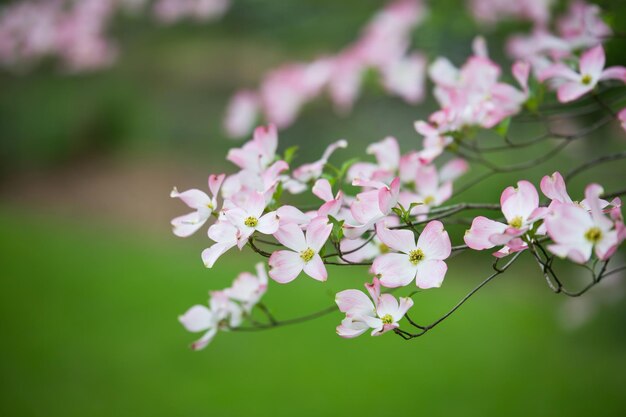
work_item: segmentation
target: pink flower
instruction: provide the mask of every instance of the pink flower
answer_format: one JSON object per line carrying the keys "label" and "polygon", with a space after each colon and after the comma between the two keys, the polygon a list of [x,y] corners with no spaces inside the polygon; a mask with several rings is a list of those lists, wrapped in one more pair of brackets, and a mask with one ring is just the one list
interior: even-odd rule
{"label": "pink flower", "polygon": [[343,192],[339,190],[335,197],[332,193],[332,188],[327,179],[318,179],[314,185],[312,191],[316,196],[325,201],[325,203],[317,210],[317,216],[322,217],[332,216],[336,218],[339,211],[342,207],[343,201]]}
{"label": "pink flower", "polygon": [[549,235],[555,243],[547,247],[551,252],[560,257],[566,257],[577,263],[584,263],[590,259],[593,249],[600,260],[607,260],[615,251],[619,243],[618,231],[615,226],[614,222],[603,214],[599,197],[603,192],[602,187],[596,184],[590,184],[585,191],[586,201],[590,208],[590,212],[576,205],[564,204],[557,205],[545,219],[546,227]]}
{"label": "pink flower", "polygon": [[406,313],[413,306],[413,300],[409,298],[402,298],[398,300],[390,294],[380,294],[380,281],[375,277],[372,284],[366,284],[367,289],[374,302],[363,292],[353,289],[345,290],[337,294],[335,300],[341,312],[346,313],[346,317],[336,329],[339,336],[346,338],[353,338],[359,336],[369,329],[373,329],[370,335],[379,336],[386,332],[399,327],[398,323]]}
{"label": "pink flower", "polygon": [[347,141],[342,139],[333,143],[327,147],[323,154],[321,159],[312,163],[303,165],[295,169],[292,175],[294,179],[302,183],[306,183],[310,181],[318,179],[322,175],[323,169],[331,155],[338,149],[346,148],[348,144]]}
{"label": "pink flower", "polygon": [[474,218],[471,227],[464,236],[464,241],[471,249],[478,250],[489,249],[499,245],[506,245],[493,256],[501,257],[527,248],[526,244],[519,237],[528,231],[531,225],[545,214],[545,209],[539,207],[539,198],[536,188],[529,181],[518,181],[518,188],[508,187],[503,191],[500,199],[502,210],[508,224],[497,222],[481,216]]}
{"label": "pink flower", "polygon": [[361,235],[377,222],[391,213],[393,208],[397,205],[400,188],[400,180],[397,176],[389,186],[381,182],[375,181],[368,181],[354,180],[352,185],[374,188],[375,189],[357,194],[357,195],[350,205],[350,211],[353,218],[357,224],[350,224],[346,222],[344,225],[344,232],[348,238],[355,238]]}
{"label": "pink flower", "polygon": [[227,251],[237,245],[240,239],[239,240],[240,231],[232,224],[225,220],[219,220],[211,226],[208,231],[208,235],[210,239],[217,242],[210,247],[204,250],[201,255],[204,263],[207,268],[212,268],[217,259]]}
{"label": "pink flower", "polygon": [[370,144],[366,150],[366,154],[375,155],[376,163],[364,162],[359,162],[352,165],[348,171],[347,176],[349,181],[361,180],[390,181],[394,176],[396,172],[400,167],[402,158],[401,157],[399,145],[396,139],[390,136],[378,142]]}
{"label": "pink flower", "polygon": [[573,50],[595,46],[602,43],[608,37],[612,34],[612,30],[602,19],[600,7],[594,4],[588,4],[583,1],[574,1],[570,5],[567,15],[562,17],[557,20],[557,28],[560,35],[570,46]]}
{"label": "pink flower", "polygon": [[541,71],[538,77],[540,81],[544,81],[548,79],[555,79],[563,82],[558,88],[557,93],[559,101],[563,103],[573,101],[594,89],[598,82],[613,79],[619,80],[626,83],[626,67],[616,66],[604,69],[605,63],[605,53],[601,44],[584,52],[581,56],[579,63],[579,74],[563,63],[556,63]]}
{"label": "pink flower", "polygon": [[274,234],[279,226],[279,220],[275,211],[270,212],[263,214],[266,204],[264,195],[255,191],[245,194],[242,202],[238,205],[224,210],[224,214],[227,220],[238,229],[237,244],[240,249],[247,243],[250,236],[256,231],[263,234]]}
{"label": "pink flower", "polygon": [[210,292],[211,297],[208,308],[202,305],[194,305],[182,315],[178,317],[180,322],[189,332],[205,332],[203,336],[191,345],[192,350],[199,350],[205,348],[211,341],[221,327],[229,328],[234,328],[240,325],[242,316],[240,307],[229,299],[225,293],[220,291]]}
{"label": "pink flower", "polygon": [[210,198],[206,193],[196,189],[192,189],[179,193],[175,187],[169,197],[176,198],[180,198],[183,202],[196,211],[176,218],[171,221],[173,228],[173,233],[177,236],[182,237],[186,237],[191,235],[204,225],[213,212],[218,212],[217,196],[225,177],[225,173],[220,175],[210,175],[208,181],[209,189],[211,194]]}
{"label": "pink flower", "polygon": [[305,234],[296,224],[290,223],[280,227],[274,236],[279,242],[290,250],[282,250],[273,252],[269,260],[270,270],[269,274],[271,278],[280,283],[287,283],[293,280],[303,271],[311,277],[319,281],[325,281],[327,277],[327,272],[323,261],[319,253],[327,240],[332,230],[332,224],[328,224],[326,218],[320,218],[311,222],[308,226]]}
{"label": "pink flower", "polygon": [[443,260],[449,257],[451,252],[451,245],[449,237],[440,221],[431,221],[426,226],[415,243],[413,232],[406,230],[390,230],[379,224],[376,228],[376,232],[379,239],[390,248],[401,253],[388,253],[376,258],[372,266],[372,272],[378,276],[382,285],[393,288],[394,287],[405,286],[415,279],[418,287],[423,289],[440,287],[447,271],[447,265]]}
{"label": "pink flower", "polygon": [[239,302],[246,313],[250,313],[253,307],[256,305],[267,290],[268,280],[264,264],[262,263],[256,263],[256,269],[257,273],[256,275],[246,272],[239,274],[231,286],[231,287],[224,290],[224,294],[232,300]]}
{"label": "pink flower", "polygon": [[224,124],[224,128],[229,136],[238,138],[249,134],[253,127],[258,116],[259,110],[259,101],[257,96],[253,91],[243,90],[238,92],[232,97],[227,109]]}
{"label": "pink flower", "polygon": [[242,148],[233,148],[228,152],[227,159],[243,170],[247,170],[251,172],[259,173],[266,169],[271,164],[274,162],[276,149],[278,144],[278,138],[276,126],[271,125],[257,127],[254,132],[253,139],[245,144]]}

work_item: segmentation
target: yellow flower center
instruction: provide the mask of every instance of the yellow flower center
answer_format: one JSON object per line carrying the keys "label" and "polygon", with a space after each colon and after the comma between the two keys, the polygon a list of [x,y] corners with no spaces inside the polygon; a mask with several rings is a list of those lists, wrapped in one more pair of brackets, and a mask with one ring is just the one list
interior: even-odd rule
{"label": "yellow flower center", "polygon": [[312,248],[306,248],[308,249],[304,250],[300,253],[300,257],[306,262],[308,262],[314,257],[315,253]]}
{"label": "yellow flower center", "polygon": [[250,216],[244,220],[244,224],[247,226],[252,228],[257,226],[258,222],[258,219],[254,217]]}
{"label": "yellow flower center", "polygon": [[424,254],[422,250],[418,248],[409,252],[409,258],[410,262],[414,265],[416,265],[421,261],[424,259]]}
{"label": "yellow flower center", "polygon": [[435,199],[434,198],[434,197],[430,195],[426,197],[425,197],[423,201],[423,203],[427,205],[433,203]]}
{"label": "yellow flower center", "polygon": [[522,217],[520,216],[515,216],[509,223],[509,225],[514,228],[519,229],[522,227],[523,221]]}
{"label": "yellow flower center", "polygon": [[215,209],[214,208],[213,204],[210,202],[206,204],[207,205],[205,206],[211,210]]}
{"label": "yellow flower center", "polygon": [[595,227],[591,227],[585,234],[585,238],[590,242],[594,244],[598,242],[599,242],[602,237],[602,232],[599,228]]}
{"label": "yellow flower center", "polygon": [[591,84],[592,80],[592,78],[589,74],[585,74],[581,79],[581,83],[584,85],[588,85]]}
{"label": "yellow flower center", "polygon": [[379,246],[379,250],[381,254],[385,254],[389,252],[390,250],[390,248],[386,245],[384,243],[380,243]]}
{"label": "yellow flower center", "polygon": [[392,324],[393,322],[393,317],[389,314],[387,314],[380,318],[382,319],[383,324]]}

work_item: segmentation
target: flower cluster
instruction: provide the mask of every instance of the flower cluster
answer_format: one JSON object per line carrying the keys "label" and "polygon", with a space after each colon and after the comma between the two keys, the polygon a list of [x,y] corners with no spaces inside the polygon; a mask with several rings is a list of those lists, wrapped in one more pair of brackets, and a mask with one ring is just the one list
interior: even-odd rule
{"label": "flower cluster", "polygon": [[268,279],[263,263],[257,263],[256,268],[256,275],[246,272],[241,273],[233,282],[232,286],[223,290],[210,292],[208,307],[203,305],[194,305],[178,318],[181,323],[189,332],[205,332],[202,337],[191,345],[192,349],[197,350],[202,349],[208,345],[220,329],[227,330],[238,327],[242,322],[243,317],[250,314],[267,290]]}
{"label": "flower cluster", "polygon": [[[24,0],[0,8],[0,66],[22,69],[32,65],[46,57],[57,57],[66,71],[73,73],[99,69],[111,65],[117,57],[117,46],[107,35],[107,29],[118,10],[136,12],[148,4],[149,0]],[[155,17],[161,22],[170,23],[186,18],[191,18],[204,21],[219,18],[229,8],[230,0],[156,0],[150,4]]]}
{"label": "flower cluster", "polygon": [[[330,279],[327,265],[368,266],[367,294],[354,288],[337,293],[335,302],[345,317],[336,330],[341,337],[356,337],[371,329],[374,336],[390,331],[408,340],[422,335],[448,317],[475,292],[525,254],[532,255],[552,289],[575,297],[624,267],[609,272],[606,265],[626,236],[619,196],[626,191],[606,195],[600,185],[588,184],[583,201],[573,200],[567,192],[564,178],[558,171],[540,181],[541,198],[535,184],[523,179],[504,189],[499,204],[462,203],[445,205],[454,195],[454,182],[467,172],[471,161],[488,168],[487,175],[520,171],[554,155],[577,136],[554,134],[515,144],[504,133],[513,118],[527,109],[534,114],[540,113],[543,88],[556,88],[558,102],[570,101],[593,90],[597,83],[609,79],[624,80],[624,67],[604,67],[604,52],[600,36],[582,39],[573,22],[583,19],[587,28],[602,29],[596,8],[576,1],[566,16],[558,19],[559,41],[569,46],[564,49],[538,49],[512,64],[511,73],[516,85],[503,81],[501,67],[489,58],[485,39],[475,37],[472,56],[457,69],[445,56],[435,59],[427,69],[439,108],[425,120],[415,121],[415,130],[424,138],[420,146],[403,154],[396,138],[389,136],[365,148],[370,160],[351,160],[339,165],[329,161],[349,143],[342,139],[330,144],[319,159],[293,167],[294,147],[279,153],[277,124],[257,127],[248,143],[230,150],[226,158],[239,169],[235,173],[209,176],[208,193],[195,189],[171,193],[195,211],[172,220],[175,235],[186,237],[207,225],[211,245],[201,253],[205,266],[211,268],[228,250],[248,248],[267,259],[270,279],[285,285],[304,275],[322,283]],[[398,41],[417,22],[415,1],[395,1],[370,24],[362,40],[335,59],[288,67],[282,80],[264,93],[241,92],[229,116],[231,127],[243,134],[254,123],[260,100],[279,126],[290,124],[304,102],[325,85],[332,89],[332,76],[345,56],[359,56],[359,65],[378,67],[406,54],[406,43]],[[413,299],[393,296],[391,292],[442,287],[454,251],[495,249],[494,272],[443,317],[429,325],[419,325],[406,316]],[[502,168],[486,159],[477,131],[492,130],[506,142],[494,150],[531,146],[552,135],[565,143],[541,158]],[[207,330],[210,339],[218,327],[238,327],[242,317],[233,306],[243,302],[226,292],[213,297],[210,309],[202,309],[203,325],[187,328]],[[582,266],[592,273],[592,282],[580,291],[569,291],[556,276],[553,263],[560,258]],[[526,8],[533,2],[524,1],[494,9],[493,13],[529,18],[547,32],[551,22],[543,14],[549,2],[542,2],[540,9]],[[501,211],[502,215],[453,218],[461,224],[472,224],[460,243],[453,246],[445,224],[459,213],[478,209]],[[596,96],[596,103],[608,118],[626,126],[626,109],[618,113]],[[570,177],[604,161],[626,158],[626,152],[589,161],[572,171]],[[306,207],[288,204],[287,195],[301,194],[315,203]],[[253,327],[269,327],[282,324],[268,315],[269,324],[253,322]],[[399,327],[402,317],[417,330],[414,334]],[[354,78],[340,82],[340,87],[350,89]],[[301,85],[316,86],[302,95]],[[509,258],[504,266],[497,266],[501,258]],[[245,304],[248,314],[256,301]]]}
{"label": "flower cluster", "polygon": [[267,121],[283,129],[293,123],[303,105],[317,97],[327,90],[337,109],[343,113],[349,111],[358,97],[366,70],[375,69],[380,73],[383,86],[390,94],[396,95],[410,103],[419,103],[424,97],[425,56],[417,51],[408,52],[412,32],[424,19],[426,12],[421,0],[394,0],[377,13],[365,27],[360,37],[353,43],[333,56],[324,56],[309,62],[287,63],[269,72],[262,81],[258,91],[243,90],[235,94],[229,104],[224,123],[227,133],[234,137],[243,137],[249,134],[257,119],[258,113],[262,112]]}
{"label": "flower cluster", "polygon": [[600,198],[603,193],[603,188],[596,184],[591,184],[586,187],[584,200],[579,202],[573,201],[567,192],[564,179],[558,171],[542,178],[540,186],[542,192],[552,202],[544,207],[540,207],[538,193],[534,185],[527,181],[519,181],[516,187],[507,187],[501,195],[501,205],[506,224],[480,216],[474,219],[464,238],[465,242],[471,249],[478,250],[490,249],[496,246],[503,246],[493,256],[501,257],[524,250],[538,241],[553,240],[548,249],[554,254],[580,264],[585,263],[591,258],[593,251],[599,260],[606,261],[611,257],[617,248],[626,238],[626,232],[621,211],[621,201],[617,197],[610,203]]}

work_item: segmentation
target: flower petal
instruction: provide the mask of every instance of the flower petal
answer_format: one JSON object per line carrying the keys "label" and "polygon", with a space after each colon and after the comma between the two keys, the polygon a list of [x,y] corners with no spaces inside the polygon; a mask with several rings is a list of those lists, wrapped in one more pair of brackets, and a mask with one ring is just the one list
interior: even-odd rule
{"label": "flower petal", "polygon": [[306,235],[306,243],[307,247],[312,248],[315,252],[319,252],[326,242],[332,231],[333,225],[329,223],[327,218],[323,217],[319,217],[311,221],[307,228]]}
{"label": "flower petal", "polygon": [[324,263],[321,257],[316,253],[310,261],[306,262],[303,269],[306,274],[315,279],[322,282],[327,280],[327,271],[325,267]]}
{"label": "flower petal", "polygon": [[376,224],[376,233],[379,240],[390,248],[400,252],[407,253],[416,248],[415,239],[412,231],[399,229],[397,230],[391,230],[386,228],[383,221],[381,221]]}
{"label": "flower petal", "polygon": [[493,248],[495,246],[489,238],[493,235],[502,233],[507,229],[507,225],[494,221],[483,216],[477,216],[472,222],[471,228],[465,233],[464,240],[467,245],[472,249],[477,250],[481,250]]}
{"label": "flower petal", "polygon": [[426,260],[419,263],[418,266],[416,282],[418,287],[424,289],[440,287],[447,271],[447,264],[440,260]]}
{"label": "flower petal", "polygon": [[269,265],[270,267],[269,276],[277,282],[284,284],[293,281],[300,273],[304,267],[305,263],[299,253],[283,250],[273,252],[269,259]]}
{"label": "flower petal", "polygon": [[417,266],[413,265],[406,254],[398,254],[392,253],[377,257],[373,263],[372,268],[372,272],[378,276],[382,285],[389,288],[393,288],[408,285],[415,277],[417,270]]}
{"label": "flower petal", "polygon": [[274,234],[278,230],[279,226],[279,219],[275,211],[271,212],[267,213],[261,217],[258,221],[256,228],[257,231],[264,234]]}
{"label": "flower petal", "polygon": [[602,44],[600,44],[584,52],[581,56],[579,65],[581,74],[591,76],[593,80],[598,80],[600,76],[605,65],[605,53]]}
{"label": "flower petal", "polygon": [[367,295],[361,291],[353,289],[338,292],[334,300],[338,306],[340,311],[345,313],[352,312],[356,314],[364,312],[370,313],[374,313],[374,305]]}
{"label": "flower petal", "polygon": [[421,249],[427,259],[437,259],[441,260],[449,257],[451,252],[451,244],[449,236],[442,223],[436,220],[428,223],[418,238],[417,247]]}
{"label": "flower petal", "polygon": [[303,231],[297,225],[293,223],[289,223],[280,226],[278,230],[274,233],[274,237],[282,244],[286,247],[295,251],[299,252],[307,249],[307,244],[304,235]]}
{"label": "flower petal", "polygon": [[213,324],[213,315],[207,307],[202,305],[194,305],[178,318],[180,323],[190,332],[197,332],[209,329]]}

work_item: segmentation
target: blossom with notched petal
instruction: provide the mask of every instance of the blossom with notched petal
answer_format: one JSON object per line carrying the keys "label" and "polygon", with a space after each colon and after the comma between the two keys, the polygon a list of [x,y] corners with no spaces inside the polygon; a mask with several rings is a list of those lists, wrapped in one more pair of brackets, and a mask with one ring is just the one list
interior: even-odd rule
{"label": "blossom with notched petal", "polygon": [[389,230],[381,223],[377,224],[376,233],[380,240],[391,249],[401,253],[387,253],[376,258],[372,266],[372,272],[379,277],[382,285],[393,288],[407,285],[415,279],[418,287],[423,289],[440,287],[447,271],[447,264],[443,261],[451,255],[451,244],[448,234],[444,229],[443,224],[438,221],[430,221],[420,235],[416,244],[413,232],[408,230]]}
{"label": "blossom with notched petal", "polygon": [[464,241],[471,249],[478,250],[489,249],[499,245],[505,246],[493,255],[497,257],[502,257],[526,249],[527,245],[520,237],[529,230],[530,226],[545,215],[546,208],[539,208],[539,198],[536,188],[529,182],[524,180],[517,183],[518,187],[507,187],[503,192],[500,199],[502,210],[508,224],[495,221],[482,216],[476,217],[473,221],[471,227],[464,236]]}
{"label": "blossom with notched petal", "polygon": [[240,249],[247,243],[250,236],[256,231],[265,234],[271,234],[275,233],[279,225],[279,220],[275,211],[263,214],[266,206],[264,194],[254,191],[244,196],[242,204],[224,210],[224,214],[227,220],[238,229],[237,244]]}
{"label": "blossom with notched petal", "polygon": [[191,345],[192,350],[198,350],[202,349],[208,345],[217,333],[220,328],[234,328],[239,326],[242,320],[242,314],[241,309],[237,304],[230,300],[226,294],[222,291],[215,291],[210,293],[211,297],[209,303],[209,307],[202,305],[194,305],[178,318],[180,322],[189,332],[198,332],[205,331],[205,334],[198,340]]}
{"label": "blossom with notched petal", "polygon": [[332,224],[328,223],[326,218],[319,218],[311,221],[306,230],[306,234],[294,223],[288,223],[278,229],[274,236],[280,243],[290,250],[274,251],[269,260],[270,270],[269,274],[271,278],[280,283],[287,283],[292,281],[303,271],[311,277],[319,281],[327,281],[327,272],[324,263],[319,253],[327,240],[332,230]]}
{"label": "blossom with notched petal", "polygon": [[597,184],[591,184],[585,189],[586,202],[591,211],[575,205],[565,204],[558,204],[545,219],[546,228],[549,235],[555,243],[547,247],[551,252],[560,257],[566,257],[577,263],[584,263],[589,260],[593,251],[600,260],[607,260],[615,251],[620,241],[616,224],[612,219],[604,215],[602,211],[600,196],[603,192],[602,187]]}
{"label": "blossom with notched petal", "polygon": [[374,302],[361,291],[352,289],[342,291],[336,295],[335,300],[341,312],[346,313],[346,317],[336,329],[338,335],[345,338],[353,338],[359,336],[369,329],[373,329],[370,335],[379,336],[388,331],[399,327],[398,322],[413,305],[413,299],[400,297],[399,302],[392,294],[380,294],[380,281],[375,277],[372,284],[365,285]]}
{"label": "blossom with notched petal", "polygon": [[564,82],[558,87],[557,94],[558,100],[563,103],[575,100],[594,89],[598,82],[611,79],[615,79],[626,83],[626,67],[620,66],[614,66],[605,69],[605,53],[602,45],[598,45],[582,53],[579,63],[579,73],[562,63],[557,63],[550,66],[541,71],[538,75],[539,81],[544,81],[548,79],[556,79]]}
{"label": "blossom with notched petal", "polygon": [[180,237],[186,237],[191,235],[204,225],[213,212],[218,211],[217,198],[218,194],[225,177],[225,173],[220,175],[209,175],[208,184],[211,195],[210,197],[205,193],[197,189],[191,189],[180,193],[175,187],[169,197],[180,199],[191,208],[197,210],[191,213],[174,218],[171,222],[174,234]]}

